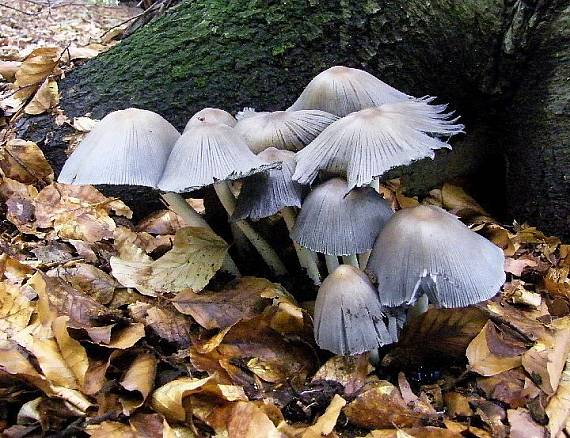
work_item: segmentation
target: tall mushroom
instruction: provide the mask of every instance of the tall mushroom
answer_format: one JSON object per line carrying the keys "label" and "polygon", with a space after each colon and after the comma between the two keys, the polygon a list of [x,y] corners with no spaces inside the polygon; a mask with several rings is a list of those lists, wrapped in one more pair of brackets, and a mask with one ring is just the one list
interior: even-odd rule
{"label": "tall mushroom", "polygon": [[[232,218],[236,220],[248,219],[257,220],[268,217],[280,212],[290,233],[294,226],[296,216],[295,207],[301,207],[303,193],[302,186],[291,179],[295,168],[294,152],[269,147],[261,152],[256,156],[267,163],[276,163],[281,162],[281,168],[270,169],[268,172],[258,173],[244,179],[243,185],[238,198],[236,208],[233,214]],[[297,253],[300,265],[307,270],[307,274],[315,284],[320,284],[320,276],[315,255],[295,242],[294,246]]]}
{"label": "tall mushroom", "polygon": [[[159,115],[151,111],[133,108],[111,112],[105,116],[83,140],[66,161],[58,178],[58,182],[69,184],[104,184],[142,186],[156,188],[164,170],[173,147],[180,135],[172,125]],[[169,207],[183,218],[188,225],[209,228],[205,220],[180,196],[174,193],[164,193],[163,197]],[[223,268],[237,275],[239,271],[228,255]]]}
{"label": "tall mushroom", "polygon": [[342,265],[335,269],[323,282],[319,290],[315,304],[314,321],[314,332],[316,343],[322,348],[341,355],[353,355],[373,350],[380,346],[394,342],[394,338],[388,331],[383,321],[382,309],[375,289],[365,274],[350,265]]}
{"label": "tall mushroom", "polygon": [[388,306],[412,305],[424,294],[436,305],[444,307],[463,307],[489,299],[498,293],[505,280],[503,251],[488,240],[469,229],[455,216],[438,207],[421,205],[416,207],[403,209],[395,213],[382,230],[376,241],[366,269],[375,276],[378,282],[379,297],[382,304]]}
{"label": "tall mushroom", "polygon": [[258,153],[270,147],[287,150],[298,151],[310,142],[328,126],[339,117],[319,110],[287,111],[249,113],[238,121],[235,128],[245,139],[249,147],[254,153]]}
{"label": "tall mushroom", "polygon": [[[213,185],[217,195],[230,217],[235,209],[236,200],[227,181],[243,178],[250,175],[268,170],[277,165],[265,163],[253,154],[249,149],[243,138],[232,128],[224,124],[208,122],[204,120],[197,120],[197,125],[189,127],[177,141],[168,160],[166,167],[158,186],[161,190],[176,192],[187,192],[207,186]],[[236,223],[275,274],[280,275],[286,273],[286,269],[273,249],[248,223],[242,220]]]}
{"label": "tall mushroom", "polygon": [[334,66],[320,73],[310,81],[299,97],[287,111],[293,111],[311,109],[316,109],[328,112],[342,117],[354,112],[364,109],[411,99],[413,98],[383,82],[371,74],[359,69],[342,66]]}
{"label": "tall mushroom", "polygon": [[446,143],[429,134],[450,136],[462,132],[463,125],[455,123],[456,119],[448,120],[451,114],[445,112],[445,105],[430,105],[428,100],[424,101],[406,101],[363,110],[353,113],[331,124],[314,140],[296,155],[297,165],[293,179],[303,184],[309,184],[316,178],[320,170],[347,176],[349,188],[367,185],[393,167],[408,164],[415,160],[427,157],[433,158],[435,149],[451,147]]}
{"label": "tall mushroom", "polygon": [[332,272],[338,265],[338,256],[344,256],[346,262],[358,267],[357,254],[364,253],[372,248],[375,240],[384,224],[393,213],[387,202],[374,190],[369,187],[358,188],[350,191],[345,180],[338,178],[334,178],[314,188],[306,198],[291,234],[292,239],[301,245],[311,250],[325,254],[328,271]]}

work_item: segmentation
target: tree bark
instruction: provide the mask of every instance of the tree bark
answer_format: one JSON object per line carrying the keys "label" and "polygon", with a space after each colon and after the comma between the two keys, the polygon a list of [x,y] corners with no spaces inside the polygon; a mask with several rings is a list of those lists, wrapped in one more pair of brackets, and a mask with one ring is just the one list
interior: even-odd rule
{"label": "tree bark", "polygon": [[[528,78],[514,74],[526,61],[526,53],[537,53],[545,43],[554,49],[528,63],[543,66],[547,59],[553,62],[561,49],[554,37],[565,1],[547,1],[537,4],[497,0],[369,0],[358,2],[343,0],[232,0],[185,0],[158,19],[146,25],[112,49],[73,71],[61,84],[63,109],[68,116],[80,116],[90,112],[96,119],[113,110],[135,106],[157,111],[181,129],[194,112],[208,105],[236,111],[247,105],[264,110],[283,109],[290,105],[313,76],[332,65],[341,64],[364,69],[407,93],[419,96],[429,94],[438,96],[461,114],[468,134],[453,142],[454,151],[439,153],[435,160],[423,160],[404,169],[397,169],[388,176],[403,175],[412,193],[421,193],[446,180],[469,174],[484,198],[498,205],[504,204],[503,149],[515,157],[513,150],[535,162],[527,151],[532,145],[521,145],[525,130],[532,130],[524,120],[537,108],[531,103],[509,105],[525,92],[516,92],[518,84],[539,93]],[[507,186],[517,220],[538,220],[546,206],[541,204],[532,209],[527,208],[530,197],[513,195],[513,189],[524,175],[518,158],[509,160]],[[59,133],[43,147],[57,169],[64,160],[64,144]],[[557,177],[540,179],[534,193],[544,191],[563,172],[555,159],[547,161]],[[557,221],[542,224],[548,231],[565,232]],[[558,204],[568,215],[570,208],[561,191]],[[520,127],[518,137],[504,128],[508,122]],[[505,107],[522,114],[517,117],[502,117]],[[29,133],[42,134],[42,129],[26,121]],[[568,145],[562,141],[559,148],[568,157]],[[537,141],[552,143],[539,133]],[[549,130],[551,136],[560,136],[555,130]],[[553,67],[557,72],[562,75],[562,67]],[[550,93],[546,85],[541,92]]]}

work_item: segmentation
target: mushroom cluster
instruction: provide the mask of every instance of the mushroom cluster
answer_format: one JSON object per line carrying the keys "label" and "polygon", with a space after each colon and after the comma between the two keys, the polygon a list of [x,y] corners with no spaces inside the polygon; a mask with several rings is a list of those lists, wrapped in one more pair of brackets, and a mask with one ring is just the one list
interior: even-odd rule
{"label": "mushroom cluster", "polygon": [[[150,111],[132,108],[108,114],[81,143],[68,159],[59,177],[59,182],[71,184],[119,184],[148,186],[162,191],[165,202],[192,226],[209,227],[202,216],[192,209],[180,194],[209,186],[213,187],[229,218],[247,238],[276,276],[288,273],[278,254],[250,222],[277,215],[285,221],[301,267],[319,288],[314,312],[314,332],[317,345],[338,354],[348,355],[361,353],[395,341],[398,335],[384,314],[386,308],[412,308],[428,301],[437,306],[462,307],[488,299],[498,292],[505,279],[502,250],[465,226],[457,217],[435,206],[419,206],[394,212],[378,192],[379,179],[389,170],[435,154],[435,150],[450,147],[446,139],[463,131],[463,127],[444,105],[435,105],[432,97],[416,98],[401,92],[361,69],[336,66],[316,75],[292,106],[285,111],[261,112],[246,108],[234,117],[222,109],[206,108],[191,116],[182,135],[161,116]],[[236,275],[240,273],[229,255],[222,268]],[[232,183],[241,179],[239,195]],[[329,274],[320,284],[325,270]]]}

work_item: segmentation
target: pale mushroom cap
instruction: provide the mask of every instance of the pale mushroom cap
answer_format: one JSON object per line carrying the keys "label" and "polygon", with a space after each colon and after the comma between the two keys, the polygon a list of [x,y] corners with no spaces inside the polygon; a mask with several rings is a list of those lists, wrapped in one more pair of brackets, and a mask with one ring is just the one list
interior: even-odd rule
{"label": "pale mushroom cap", "polygon": [[334,66],[320,73],[310,81],[299,97],[287,111],[293,111],[307,109],[319,109],[342,117],[359,110],[379,106],[386,103],[392,103],[404,100],[410,99],[411,97],[386,84],[371,74],[359,69],[340,66]]}
{"label": "pale mushroom cap", "polygon": [[450,148],[449,144],[427,134],[452,135],[462,131],[464,125],[456,124],[454,120],[445,120],[451,115],[443,113],[445,105],[429,105],[430,99],[420,101],[406,101],[358,111],[334,122],[301,151],[296,155],[297,165],[293,179],[302,184],[310,184],[317,176],[320,170],[347,177],[349,188],[358,187],[370,184],[374,178],[381,176],[387,171],[397,166],[406,165],[416,160],[428,157],[433,158],[435,149]]}
{"label": "pale mushroom cap", "polygon": [[269,164],[281,162],[281,168],[271,169],[267,172],[259,173],[245,178],[232,219],[237,220],[248,218],[256,220],[273,215],[285,207],[300,207],[302,199],[302,186],[291,179],[295,168],[294,152],[281,150],[272,147],[264,150],[257,155],[262,161]]}
{"label": "pale mushroom cap", "polygon": [[172,149],[180,134],[169,122],[155,112],[134,108],[111,112],[105,116],[82,141],[66,161],[58,178],[58,182],[69,184],[101,184],[134,185],[156,187]]}
{"label": "pale mushroom cap", "polygon": [[432,303],[443,307],[463,307],[489,299],[498,293],[505,280],[503,251],[491,242],[471,230],[453,215],[438,207],[432,206],[420,206],[401,210],[395,213],[382,230],[375,244],[366,269],[375,276],[378,282],[378,290],[381,303],[387,306],[395,306],[414,303],[424,292]]}
{"label": "pale mushroom cap", "polygon": [[253,152],[258,153],[269,147],[286,150],[297,151],[309,143],[328,126],[339,117],[319,110],[287,111],[257,113],[241,118],[234,128],[242,135]]}
{"label": "pale mushroom cap", "polygon": [[232,127],[236,125],[237,121],[231,114],[224,110],[216,108],[212,108],[208,107],[201,110],[194,114],[189,120],[187,124],[184,131],[188,129],[193,126],[197,126],[201,124],[201,122],[216,123],[220,123]]}
{"label": "pale mushroom cap", "polygon": [[230,180],[242,178],[277,166],[265,163],[251,152],[244,140],[233,128],[223,124],[204,122],[185,131],[176,143],[171,153],[158,187],[163,191],[182,192],[191,191],[224,180]]}
{"label": "pale mushroom cap", "polygon": [[361,271],[349,265],[341,265],[323,281],[318,293],[315,305],[314,320],[314,332],[316,343],[322,348],[341,355],[353,355],[369,351],[394,341],[383,321],[383,314],[375,288]]}
{"label": "pale mushroom cap", "polygon": [[385,223],[393,213],[387,202],[370,186],[349,191],[345,180],[334,178],[314,188],[305,200],[291,234],[291,238],[301,245],[315,251],[332,255],[347,255],[363,253],[371,249],[377,236]]}

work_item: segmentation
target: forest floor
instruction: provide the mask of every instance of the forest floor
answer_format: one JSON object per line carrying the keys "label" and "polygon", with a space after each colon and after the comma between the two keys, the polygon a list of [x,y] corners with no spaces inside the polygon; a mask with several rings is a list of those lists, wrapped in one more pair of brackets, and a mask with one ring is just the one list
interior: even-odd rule
{"label": "forest floor", "polygon": [[[72,5],[48,8],[22,0],[8,2],[12,9],[0,6],[0,76],[0,200],[0,432],[7,437],[65,436],[120,437],[191,437],[214,436],[238,438],[279,437],[562,437],[570,434],[570,245],[524,224],[500,224],[458,185],[449,182],[423,199],[408,198],[398,180],[387,181],[380,190],[396,209],[424,203],[443,206],[504,250],[507,281],[496,298],[465,309],[432,309],[407,323],[398,343],[381,349],[373,367],[367,354],[351,357],[334,356],[317,348],[312,337],[311,310],[317,288],[296,286],[287,291],[281,284],[301,284],[287,279],[242,278],[230,281],[217,272],[228,246],[212,233],[189,227],[171,211],[160,210],[134,224],[131,210],[120,200],[106,197],[93,187],[56,184],[52,169],[36,143],[16,137],[13,128],[16,119],[50,112],[59,124],[70,124],[76,132],[68,137],[70,149],[97,123],[87,116],[69,119],[58,105],[58,80],[77,64],[114,45],[125,21],[141,12],[133,8],[96,7],[75,0]],[[197,266],[210,282],[200,291],[186,287],[195,283]],[[207,270],[189,249],[190,245],[215,265]]]}

